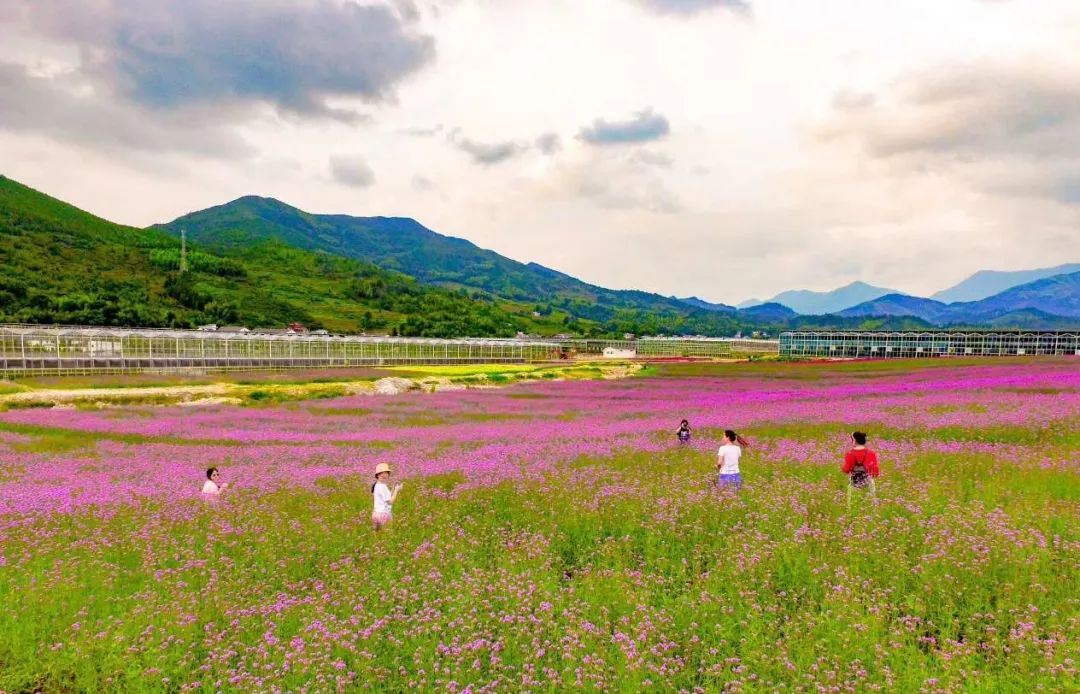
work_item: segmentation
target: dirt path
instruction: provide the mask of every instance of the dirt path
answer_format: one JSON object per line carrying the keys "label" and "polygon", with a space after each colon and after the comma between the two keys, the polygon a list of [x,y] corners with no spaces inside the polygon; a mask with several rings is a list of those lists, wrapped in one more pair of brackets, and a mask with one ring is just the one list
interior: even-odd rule
{"label": "dirt path", "polygon": [[[270,381],[254,384],[220,383],[185,385],[84,388],[40,388],[0,394],[0,409],[39,406],[71,406],[79,404],[101,407],[125,405],[193,405],[236,404],[246,401],[265,399],[253,397],[259,391],[275,400],[305,400],[313,397],[342,396],[363,394],[392,395],[410,391],[433,392],[471,388],[495,388],[522,382],[526,378],[516,378],[487,382],[484,374],[475,374],[467,384],[446,376],[392,376],[375,381],[367,380],[337,382],[277,383]],[[588,365],[600,369],[599,378],[608,379],[626,378],[641,369],[640,364]],[[573,378],[572,366],[567,373],[557,372],[558,376],[552,380],[563,380],[567,377]]]}
{"label": "dirt path", "polygon": [[229,384],[210,384],[205,385],[148,387],[112,388],[56,389],[38,389],[0,395],[0,403],[7,402],[47,401],[64,402],[92,399],[120,399],[127,398],[134,399],[154,397],[218,396],[227,394],[234,388]]}

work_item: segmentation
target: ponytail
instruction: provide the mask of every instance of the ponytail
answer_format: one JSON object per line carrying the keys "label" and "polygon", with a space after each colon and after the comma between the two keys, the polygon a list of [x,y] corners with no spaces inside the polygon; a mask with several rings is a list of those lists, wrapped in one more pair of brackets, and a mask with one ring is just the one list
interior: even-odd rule
{"label": "ponytail", "polygon": [[733,443],[737,444],[742,447],[749,447],[750,443],[743,437],[732,430],[725,430],[724,434],[727,439]]}

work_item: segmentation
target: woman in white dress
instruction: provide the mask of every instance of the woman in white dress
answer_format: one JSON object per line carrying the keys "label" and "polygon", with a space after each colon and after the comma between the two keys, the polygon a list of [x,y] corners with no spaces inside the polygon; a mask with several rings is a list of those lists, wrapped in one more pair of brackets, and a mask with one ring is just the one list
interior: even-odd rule
{"label": "woman in white dress", "polygon": [[372,521],[375,531],[387,525],[392,519],[392,506],[402,487],[400,483],[395,486],[392,491],[386,483],[391,474],[391,467],[386,463],[381,463],[376,466],[375,475],[376,481],[372,486],[373,504]]}

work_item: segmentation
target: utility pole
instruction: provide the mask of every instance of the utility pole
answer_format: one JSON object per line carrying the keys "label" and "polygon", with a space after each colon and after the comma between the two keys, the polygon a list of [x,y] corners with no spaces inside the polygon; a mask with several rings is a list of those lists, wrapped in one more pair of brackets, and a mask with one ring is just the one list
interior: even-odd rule
{"label": "utility pole", "polygon": [[186,273],[188,269],[187,265],[186,248],[186,228],[181,228],[181,239],[182,243],[179,267],[179,273],[182,274]]}

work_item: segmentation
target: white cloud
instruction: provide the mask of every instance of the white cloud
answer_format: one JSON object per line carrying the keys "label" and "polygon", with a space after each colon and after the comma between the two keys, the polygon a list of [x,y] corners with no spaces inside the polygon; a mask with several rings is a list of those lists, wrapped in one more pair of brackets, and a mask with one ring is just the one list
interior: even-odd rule
{"label": "white cloud", "polygon": [[[1080,176],[1075,75],[1080,73],[1080,7],[1069,0],[871,3],[862,0],[733,2],[638,0],[471,2],[304,0],[172,3],[123,0],[18,0],[0,5],[0,158],[7,174],[124,223],[149,224],[248,193],[277,196],[311,211],[414,216],[432,228],[602,284],[733,302],[790,288],[830,289],[855,279],[926,293],[982,268],[1014,269],[1061,263],[1080,226]],[[332,174],[347,185],[326,185],[328,166]]]}
{"label": "white cloud", "polygon": [[684,208],[677,195],[669,189],[657,168],[657,161],[664,161],[660,156],[647,153],[633,152],[627,153],[602,151],[588,154],[554,171],[552,187],[546,191],[555,198],[566,196],[575,196],[588,201],[603,209],[638,211],[651,214],[672,215],[681,212]]}
{"label": "white cloud", "polygon": [[562,149],[561,139],[557,133],[548,132],[543,134],[536,139],[535,145],[544,155],[552,155]]}
{"label": "white cloud", "polygon": [[398,83],[428,63],[434,56],[433,40],[410,29],[412,12],[375,4],[342,3],[331,0],[231,0],[222,3],[216,0],[89,0],[73,3],[62,0],[16,0],[22,10],[19,23],[52,39],[68,42],[82,50],[81,71],[109,84],[119,96],[145,106],[166,109],[206,103],[264,102],[291,113],[357,119],[355,111],[331,107],[328,100],[337,95],[351,96],[368,101],[386,101]]}
{"label": "white cloud", "polygon": [[333,178],[344,185],[355,188],[366,188],[375,184],[375,174],[361,156],[332,156],[329,161],[330,170]]}
{"label": "white cloud", "polygon": [[670,132],[670,124],[667,118],[649,108],[639,112],[634,117],[624,120],[608,120],[601,118],[594,120],[592,124],[581,129],[579,136],[585,142],[596,145],[612,145],[631,144],[654,141],[666,137]]}
{"label": "white cloud", "polygon": [[743,0],[635,0],[641,5],[657,13],[687,16],[697,15],[706,11],[720,9],[725,9],[741,13],[748,13],[750,9],[750,3]]}
{"label": "white cloud", "polygon": [[38,77],[21,64],[0,62],[0,128],[15,132],[44,132],[58,139],[95,149],[122,153],[183,153],[216,158],[236,158],[253,154],[252,148],[237,131],[222,126],[222,120],[230,120],[226,115],[239,111],[239,107],[189,109],[182,114],[152,112],[143,107],[120,104],[76,75],[65,73],[52,77]]}
{"label": "white cloud", "polygon": [[514,141],[480,142],[468,138],[455,131],[448,139],[455,146],[470,157],[474,163],[486,166],[502,163],[521,154],[527,150],[528,146]]}
{"label": "white cloud", "polygon": [[434,189],[436,186],[434,182],[424,176],[417,174],[412,177],[411,183],[413,188],[418,191],[428,191]]}

